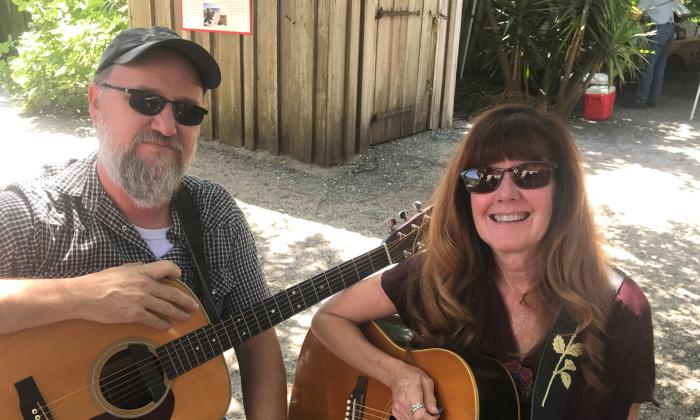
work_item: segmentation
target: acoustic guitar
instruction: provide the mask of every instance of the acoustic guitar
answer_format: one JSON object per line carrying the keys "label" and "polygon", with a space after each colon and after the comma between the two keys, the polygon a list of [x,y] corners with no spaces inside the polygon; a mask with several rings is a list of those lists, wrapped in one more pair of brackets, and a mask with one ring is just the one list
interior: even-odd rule
{"label": "acoustic guitar", "polygon": [[[383,268],[406,258],[415,252],[425,213],[419,213],[404,222],[379,247],[274,295],[215,324],[210,324],[204,312],[196,312],[187,320],[166,331],[160,331],[138,324],[103,324],[82,320],[69,320],[0,336],[0,420],[82,420],[135,419],[146,420],[183,419],[222,419],[230,403],[230,378],[222,353]],[[184,284],[178,281],[176,287],[195,297]]]}
{"label": "acoustic guitar", "polygon": [[[368,341],[386,353],[422,369],[434,380],[438,405],[442,410],[440,420],[469,420],[474,419],[517,420],[521,418],[517,388],[507,369],[495,360],[481,356],[473,355],[463,357],[451,351],[439,348],[424,349],[408,351],[401,346],[407,343],[405,328],[398,324],[396,316],[380,322],[372,322],[362,325],[361,329]],[[298,361],[290,403],[288,420],[329,419],[364,420],[391,420],[392,395],[390,389],[349,366],[330,352],[310,330],[304,341]]]}

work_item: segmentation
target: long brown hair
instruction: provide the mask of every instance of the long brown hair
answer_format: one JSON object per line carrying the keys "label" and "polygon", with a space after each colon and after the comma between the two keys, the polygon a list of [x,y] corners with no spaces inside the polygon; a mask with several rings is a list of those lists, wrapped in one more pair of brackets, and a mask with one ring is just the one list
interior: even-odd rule
{"label": "long brown hair", "polygon": [[541,277],[537,290],[548,303],[553,313],[564,307],[580,325],[584,348],[583,369],[587,383],[602,388],[604,330],[612,305],[611,288],[607,273],[608,267],[598,242],[593,216],[586,195],[579,153],[567,126],[556,117],[523,105],[508,104],[495,107],[478,117],[445,172],[431,200],[433,207],[431,223],[426,240],[427,251],[423,254],[421,268],[408,287],[408,308],[420,345],[466,348],[479,342],[484,333],[478,329],[473,302],[478,300],[488,282],[494,281],[497,270],[492,250],[478,235],[474,224],[469,196],[459,176],[461,171],[505,160],[546,160],[558,163],[553,201],[553,212],[549,227],[540,245]]}

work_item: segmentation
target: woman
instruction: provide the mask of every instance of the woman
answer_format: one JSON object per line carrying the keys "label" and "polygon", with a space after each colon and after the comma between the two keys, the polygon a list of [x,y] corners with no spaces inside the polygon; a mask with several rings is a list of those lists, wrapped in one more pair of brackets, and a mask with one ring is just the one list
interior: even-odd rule
{"label": "woman", "polygon": [[313,330],[320,340],[341,359],[392,389],[394,416],[398,419],[430,419],[439,417],[432,381],[423,371],[381,352],[362,336],[357,325],[396,313],[416,332],[415,343],[425,347],[445,347],[459,352],[474,351],[498,360],[508,369],[517,384],[523,417],[529,417],[533,384],[540,356],[546,347],[545,339],[562,310],[578,324],[578,335],[582,345],[582,375],[574,382],[562,417],[568,419],[637,419],[640,402],[652,401],[655,376],[650,308],[644,295],[633,281],[626,277],[619,286],[611,284],[610,268],[600,249],[592,215],[586,196],[579,154],[567,126],[554,117],[522,105],[503,105],[486,112],[477,119],[446,171],[432,198],[433,210],[425,245],[426,251],[382,273],[374,275],[329,300],[313,318]]}

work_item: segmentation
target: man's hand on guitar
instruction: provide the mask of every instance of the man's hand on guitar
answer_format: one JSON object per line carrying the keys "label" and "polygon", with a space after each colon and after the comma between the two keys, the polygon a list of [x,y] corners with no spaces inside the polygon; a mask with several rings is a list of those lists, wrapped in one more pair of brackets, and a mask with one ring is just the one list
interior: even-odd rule
{"label": "man's hand on guitar", "polygon": [[390,385],[393,400],[392,413],[397,420],[434,419],[439,418],[440,414],[434,392],[434,382],[427,374],[417,367],[406,364],[403,364],[401,372],[394,376],[395,380]]}
{"label": "man's hand on guitar", "polygon": [[103,323],[140,323],[158,329],[169,329],[173,320],[185,320],[189,318],[189,313],[197,309],[198,305],[194,299],[178,289],[160,280],[174,280],[180,277],[180,269],[172,262],[163,260],[147,264],[127,264],[74,279],[75,293],[84,304],[83,318]]}

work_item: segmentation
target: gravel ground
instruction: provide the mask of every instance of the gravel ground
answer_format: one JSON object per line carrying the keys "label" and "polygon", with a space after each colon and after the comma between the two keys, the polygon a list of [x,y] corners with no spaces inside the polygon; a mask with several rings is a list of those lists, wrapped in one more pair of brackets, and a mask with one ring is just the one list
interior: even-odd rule
{"label": "gravel ground", "polygon": [[[598,123],[574,118],[571,125],[586,164],[588,193],[595,208],[613,261],[632,276],[646,292],[654,312],[657,372],[657,397],[662,407],[643,407],[641,419],[677,419],[700,418],[700,295],[697,279],[700,269],[700,123],[688,121],[697,81],[691,80],[669,83],[657,109],[629,110],[617,107],[611,120]],[[202,143],[191,172],[223,184],[239,201],[256,236],[265,273],[273,291],[279,291],[377,246],[386,232],[383,221],[410,207],[414,200],[427,201],[449,157],[469,127],[468,120],[455,119],[454,129],[431,131],[376,146],[350,162],[330,168],[302,164],[288,158],[234,148],[217,143]],[[85,122],[22,116],[0,91],[0,119],[11,132],[0,140],[0,184],[32,176],[41,162],[82,155],[95,147],[94,133]],[[296,360],[315,307],[279,324],[278,330],[287,369],[290,392]],[[227,351],[234,391],[229,413],[232,418],[243,418],[235,355]]]}

